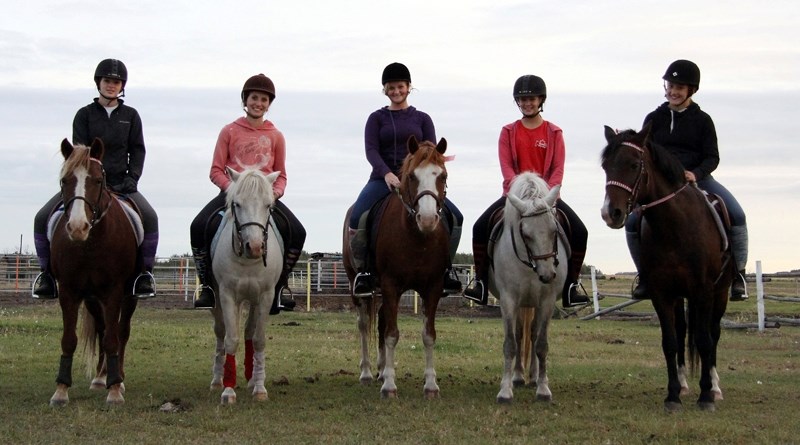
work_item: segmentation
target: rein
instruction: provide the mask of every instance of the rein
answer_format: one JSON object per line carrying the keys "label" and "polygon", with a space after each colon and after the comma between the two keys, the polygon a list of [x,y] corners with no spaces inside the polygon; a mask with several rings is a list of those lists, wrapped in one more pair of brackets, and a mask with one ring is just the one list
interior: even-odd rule
{"label": "rein", "polygon": [[558,229],[555,230],[553,238],[553,249],[550,253],[539,255],[534,255],[526,241],[524,233],[522,230],[522,218],[528,218],[543,215],[551,210],[549,209],[544,209],[544,210],[528,215],[520,216],[520,220],[518,224],[518,231],[523,242],[522,243],[525,248],[527,259],[527,261],[520,257],[517,247],[515,232],[512,228],[511,233],[511,237],[512,245],[515,255],[520,262],[536,272],[537,268],[535,261],[547,259],[553,257],[555,266],[558,266]]}
{"label": "rein", "polygon": [[105,207],[100,211],[99,206],[103,196],[103,192],[108,192],[106,185],[105,174],[102,164],[99,160],[92,158],[89,161],[96,162],[100,165],[102,176],[102,187],[99,188],[97,197],[95,202],[90,201],[83,196],[75,196],[65,201],[63,200],[64,195],[63,184],[61,187],[61,191],[62,201],[64,201],[64,212],[67,213],[71,205],[76,201],[82,201],[89,206],[92,212],[92,218],[90,222],[90,228],[99,222],[106,215],[112,204],[113,200],[109,199]]}
{"label": "rein", "polygon": [[[630,214],[637,199],[642,180],[647,174],[645,167],[644,158],[645,152],[643,148],[631,142],[625,141],[620,144],[637,150],[640,154],[640,160],[639,158],[640,168],[639,173],[633,187],[618,181],[611,180],[606,182],[606,186],[615,186],[621,188],[630,194],[627,201],[626,214]],[[643,212],[647,209],[658,205],[668,201],[688,187],[689,183],[685,183],[682,187],[668,195],[649,203],[640,205],[640,211]]]}
{"label": "rein", "polygon": [[[231,212],[233,216],[235,230],[231,232],[231,243],[232,249],[237,256],[241,258],[244,253],[244,242],[242,234],[243,229],[249,226],[255,226],[261,229],[263,238],[264,247],[262,251],[262,262],[266,268],[266,265],[268,233],[269,215],[267,218],[267,222],[263,224],[256,222],[247,222],[243,224],[240,223],[236,211],[237,204],[233,201],[231,204]],[[273,210],[273,206],[269,206],[269,213],[271,214]],[[237,249],[237,240],[238,244],[239,249]]]}

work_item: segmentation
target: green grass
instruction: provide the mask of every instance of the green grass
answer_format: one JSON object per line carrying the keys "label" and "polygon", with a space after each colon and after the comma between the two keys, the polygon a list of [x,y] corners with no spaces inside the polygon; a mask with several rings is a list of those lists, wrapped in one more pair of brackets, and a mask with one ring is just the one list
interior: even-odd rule
{"label": "green grass", "polygon": [[[666,380],[658,327],[651,322],[553,320],[550,339],[549,374],[554,400],[551,404],[536,402],[533,388],[516,388],[513,405],[495,404],[502,368],[502,328],[498,318],[441,317],[437,321],[438,338],[435,355],[441,399],[426,402],[422,396],[424,352],[420,336],[422,318],[404,314],[400,320],[401,338],[396,355],[399,399],[380,400],[378,383],[365,387],[358,383],[358,346],[354,313],[285,313],[269,319],[267,350],[268,402],[252,402],[240,373],[237,405],[219,406],[220,391],[208,391],[214,342],[210,315],[205,311],[141,309],[136,313],[126,364],[126,404],[107,408],[104,392],[92,392],[80,366],[82,360],[76,359],[69,405],[61,409],[49,408],[60,351],[61,320],[57,305],[48,303],[0,310],[0,430],[4,443],[273,443],[302,444],[335,443],[449,444],[454,443],[724,443],[796,443],[800,438],[800,425],[795,419],[800,400],[796,382],[800,381],[800,329],[786,327],[765,332],[724,330],[717,363],[724,397],[713,414],[696,409],[697,378],[690,382],[694,394],[684,398],[684,411],[669,416],[662,411]],[[185,411],[170,413],[158,411],[163,402],[179,400]],[[272,384],[281,377],[288,378],[288,385]]]}

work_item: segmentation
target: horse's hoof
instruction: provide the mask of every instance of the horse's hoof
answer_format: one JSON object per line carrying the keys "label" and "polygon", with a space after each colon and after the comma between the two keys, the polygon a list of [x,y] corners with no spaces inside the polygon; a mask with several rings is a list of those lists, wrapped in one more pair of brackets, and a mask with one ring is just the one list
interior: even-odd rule
{"label": "horse's hoof", "polygon": [[384,399],[393,399],[397,398],[397,391],[396,389],[394,390],[381,390],[381,398]]}
{"label": "horse's hoof", "polygon": [[441,396],[439,390],[428,390],[427,388],[424,392],[424,398],[427,400],[432,400],[437,399]]}
{"label": "horse's hoof", "polygon": [[59,408],[64,407],[69,403],[69,399],[59,399],[51,398],[49,404],[52,407]]}
{"label": "horse's hoof", "polygon": [[679,402],[672,402],[668,401],[664,403],[664,406],[665,412],[670,413],[680,412],[682,409],[682,404]]}
{"label": "horse's hoof", "polygon": [[215,390],[219,390],[223,388],[223,385],[220,383],[216,382],[212,382],[210,385],[209,390],[213,391]]}
{"label": "horse's hoof", "polygon": [[232,405],[236,403],[236,395],[233,389],[234,388],[225,388],[221,396],[221,404],[224,405]]}
{"label": "horse's hoof", "polygon": [[552,395],[546,394],[537,394],[536,396],[536,400],[538,401],[545,402],[552,402]]}
{"label": "horse's hoof", "polygon": [[513,380],[512,385],[513,383],[513,387],[518,388],[523,387],[527,384],[526,383],[524,379],[519,379],[521,380]]}
{"label": "horse's hoof", "polygon": [[255,401],[261,402],[266,401],[268,400],[268,396],[267,392],[258,392],[253,394],[253,397]]}
{"label": "horse's hoof", "polygon": [[715,402],[698,402],[697,405],[702,411],[712,412],[716,412],[716,407],[714,403]]}
{"label": "horse's hoof", "polygon": [[712,394],[715,402],[716,401],[724,400],[721,390],[719,391],[712,390]]}
{"label": "horse's hoof", "polygon": [[503,404],[507,405],[512,403],[513,399],[513,397],[502,397],[498,396],[495,401],[499,404]]}
{"label": "horse's hoof", "polygon": [[680,394],[680,396],[685,396],[690,394],[690,389],[687,387],[681,387]]}
{"label": "horse's hoof", "polygon": [[92,380],[92,381],[90,385],[90,390],[96,390],[94,391],[105,390],[106,388],[106,379],[97,377]]}
{"label": "horse's hoof", "polygon": [[124,398],[120,395],[116,396],[112,396],[110,393],[106,400],[107,405],[112,406],[116,406],[123,405],[124,403]]}

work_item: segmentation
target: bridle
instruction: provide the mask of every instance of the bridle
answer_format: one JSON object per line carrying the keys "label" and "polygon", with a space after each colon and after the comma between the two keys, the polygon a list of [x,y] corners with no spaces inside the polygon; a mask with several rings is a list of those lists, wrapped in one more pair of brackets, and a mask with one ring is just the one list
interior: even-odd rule
{"label": "bridle", "polygon": [[[272,204],[268,208],[268,214],[267,221],[263,224],[256,222],[247,222],[243,224],[240,223],[236,210],[238,204],[235,202],[231,202],[230,207],[234,222],[234,229],[231,233],[231,245],[234,252],[238,257],[242,257],[244,253],[244,242],[242,234],[243,229],[249,226],[255,226],[261,229],[263,238],[262,262],[266,268],[268,232],[269,219],[273,209]],[[237,242],[239,247],[237,250]]]}
{"label": "bridle", "polygon": [[[645,150],[638,145],[627,141],[620,144],[635,149],[639,154],[639,172],[633,186],[631,187],[624,183],[613,180],[606,181],[606,187],[611,186],[615,186],[623,189],[630,195],[627,201],[626,210],[626,216],[630,214],[637,201],[640,188],[643,180],[647,181],[646,177],[647,173],[644,160]],[[690,184],[687,182],[677,190],[668,195],[646,204],[639,205],[640,212],[644,212],[647,209],[663,203],[671,199],[684,190]]]}
{"label": "bridle", "polygon": [[61,195],[64,207],[65,214],[69,213],[70,206],[76,201],[82,201],[91,208],[92,218],[90,222],[89,221],[90,228],[99,222],[107,213],[112,203],[112,200],[108,200],[106,205],[102,210],[99,208],[103,195],[104,191],[107,191],[106,184],[106,177],[104,169],[101,162],[95,158],[90,158],[90,162],[96,162],[100,167],[102,175],[102,184],[99,188],[96,200],[93,202],[88,200],[86,197],[77,195],[64,202],[64,189],[63,178],[61,185]]}
{"label": "bridle", "polygon": [[437,213],[441,214],[443,206],[444,196],[446,196],[446,183],[445,186],[445,192],[443,192],[442,197],[430,190],[424,190],[416,195],[411,203],[407,203],[404,198],[400,188],[394,188],[393,190],[397,195],[409,216],[414,218],[418,212],[416,208],[420,200],[425,196],[430,196],[434,198],[436,202]]}
{"label": "bridle", "polygon": [[[523,218],[529,218],[544,215],[549,212],[553,219],[555,219],[552,208],[547,207],[528,215],[521,215],[517,230],[511,230],[511,237],[512,245],[515,255],[519,261],[534,271],[538,270],[535,262],[541,260],[545,260],[549,258],[554,258],[554,265],[559,266],[558,255],[558,224],[554,221],[556,226],[553,236],[553,250],[549,253],[538,255],[534,255],[528,245],[530,238],[526,237],[525,232],[522,230]],[[522,244],[525,248],[527,260],[520,257],[517,247],[515,232],[519,232],[522,239]]]}

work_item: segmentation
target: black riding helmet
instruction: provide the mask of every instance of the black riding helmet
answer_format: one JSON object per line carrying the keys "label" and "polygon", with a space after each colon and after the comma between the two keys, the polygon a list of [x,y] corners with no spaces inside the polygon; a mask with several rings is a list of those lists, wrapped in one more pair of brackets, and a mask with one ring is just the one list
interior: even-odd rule
{"label": "black riding helmet", "polygon": [[699,90],[700,78],[700,71],[698,66],[694,63],[688,60],[679,59],[673,62],[669,65],[662,79],[673,83],[686,85],[694,87],[695,91]]}
{"label": "black riding helmet", "polygon": [[542,101],[540,107],[540,111],[543,111],[543,106],[547,97],[546,85],[543,79],[539,76],[527,74],[522,76],[517,79],[514,85],[513,94],[515,101],[521,97],[538,96],[542,96]]}
{"label": "black riding helmet", "polygon": [[409,69],[402,63],[395,62],[386,66],[382,74],[382,85],[386,85],[386,83],[393,81],[403,81],[411,83],[411,78]]}
{"label": "black riding helmet", "polygon": [[247,97],[251,91],[259,91],[268,94],[270,98],[270,103],[272,103],[276,96],[274,83],[265,75],[260,73],[247,79],[243,86],[241,94],[242,104],[246,103]]}
{"label": "black riding helmet", "polygon": [[102,78],[119,79],[122,83],[122,88],[120,92],[120,97],[124,97],[124,90],[127,82],[128,76],[127,68],[122,61],[115,59],[103,59],[97,66],[94,75],[94,79],[99,92],[100,86],[100,82]]}

